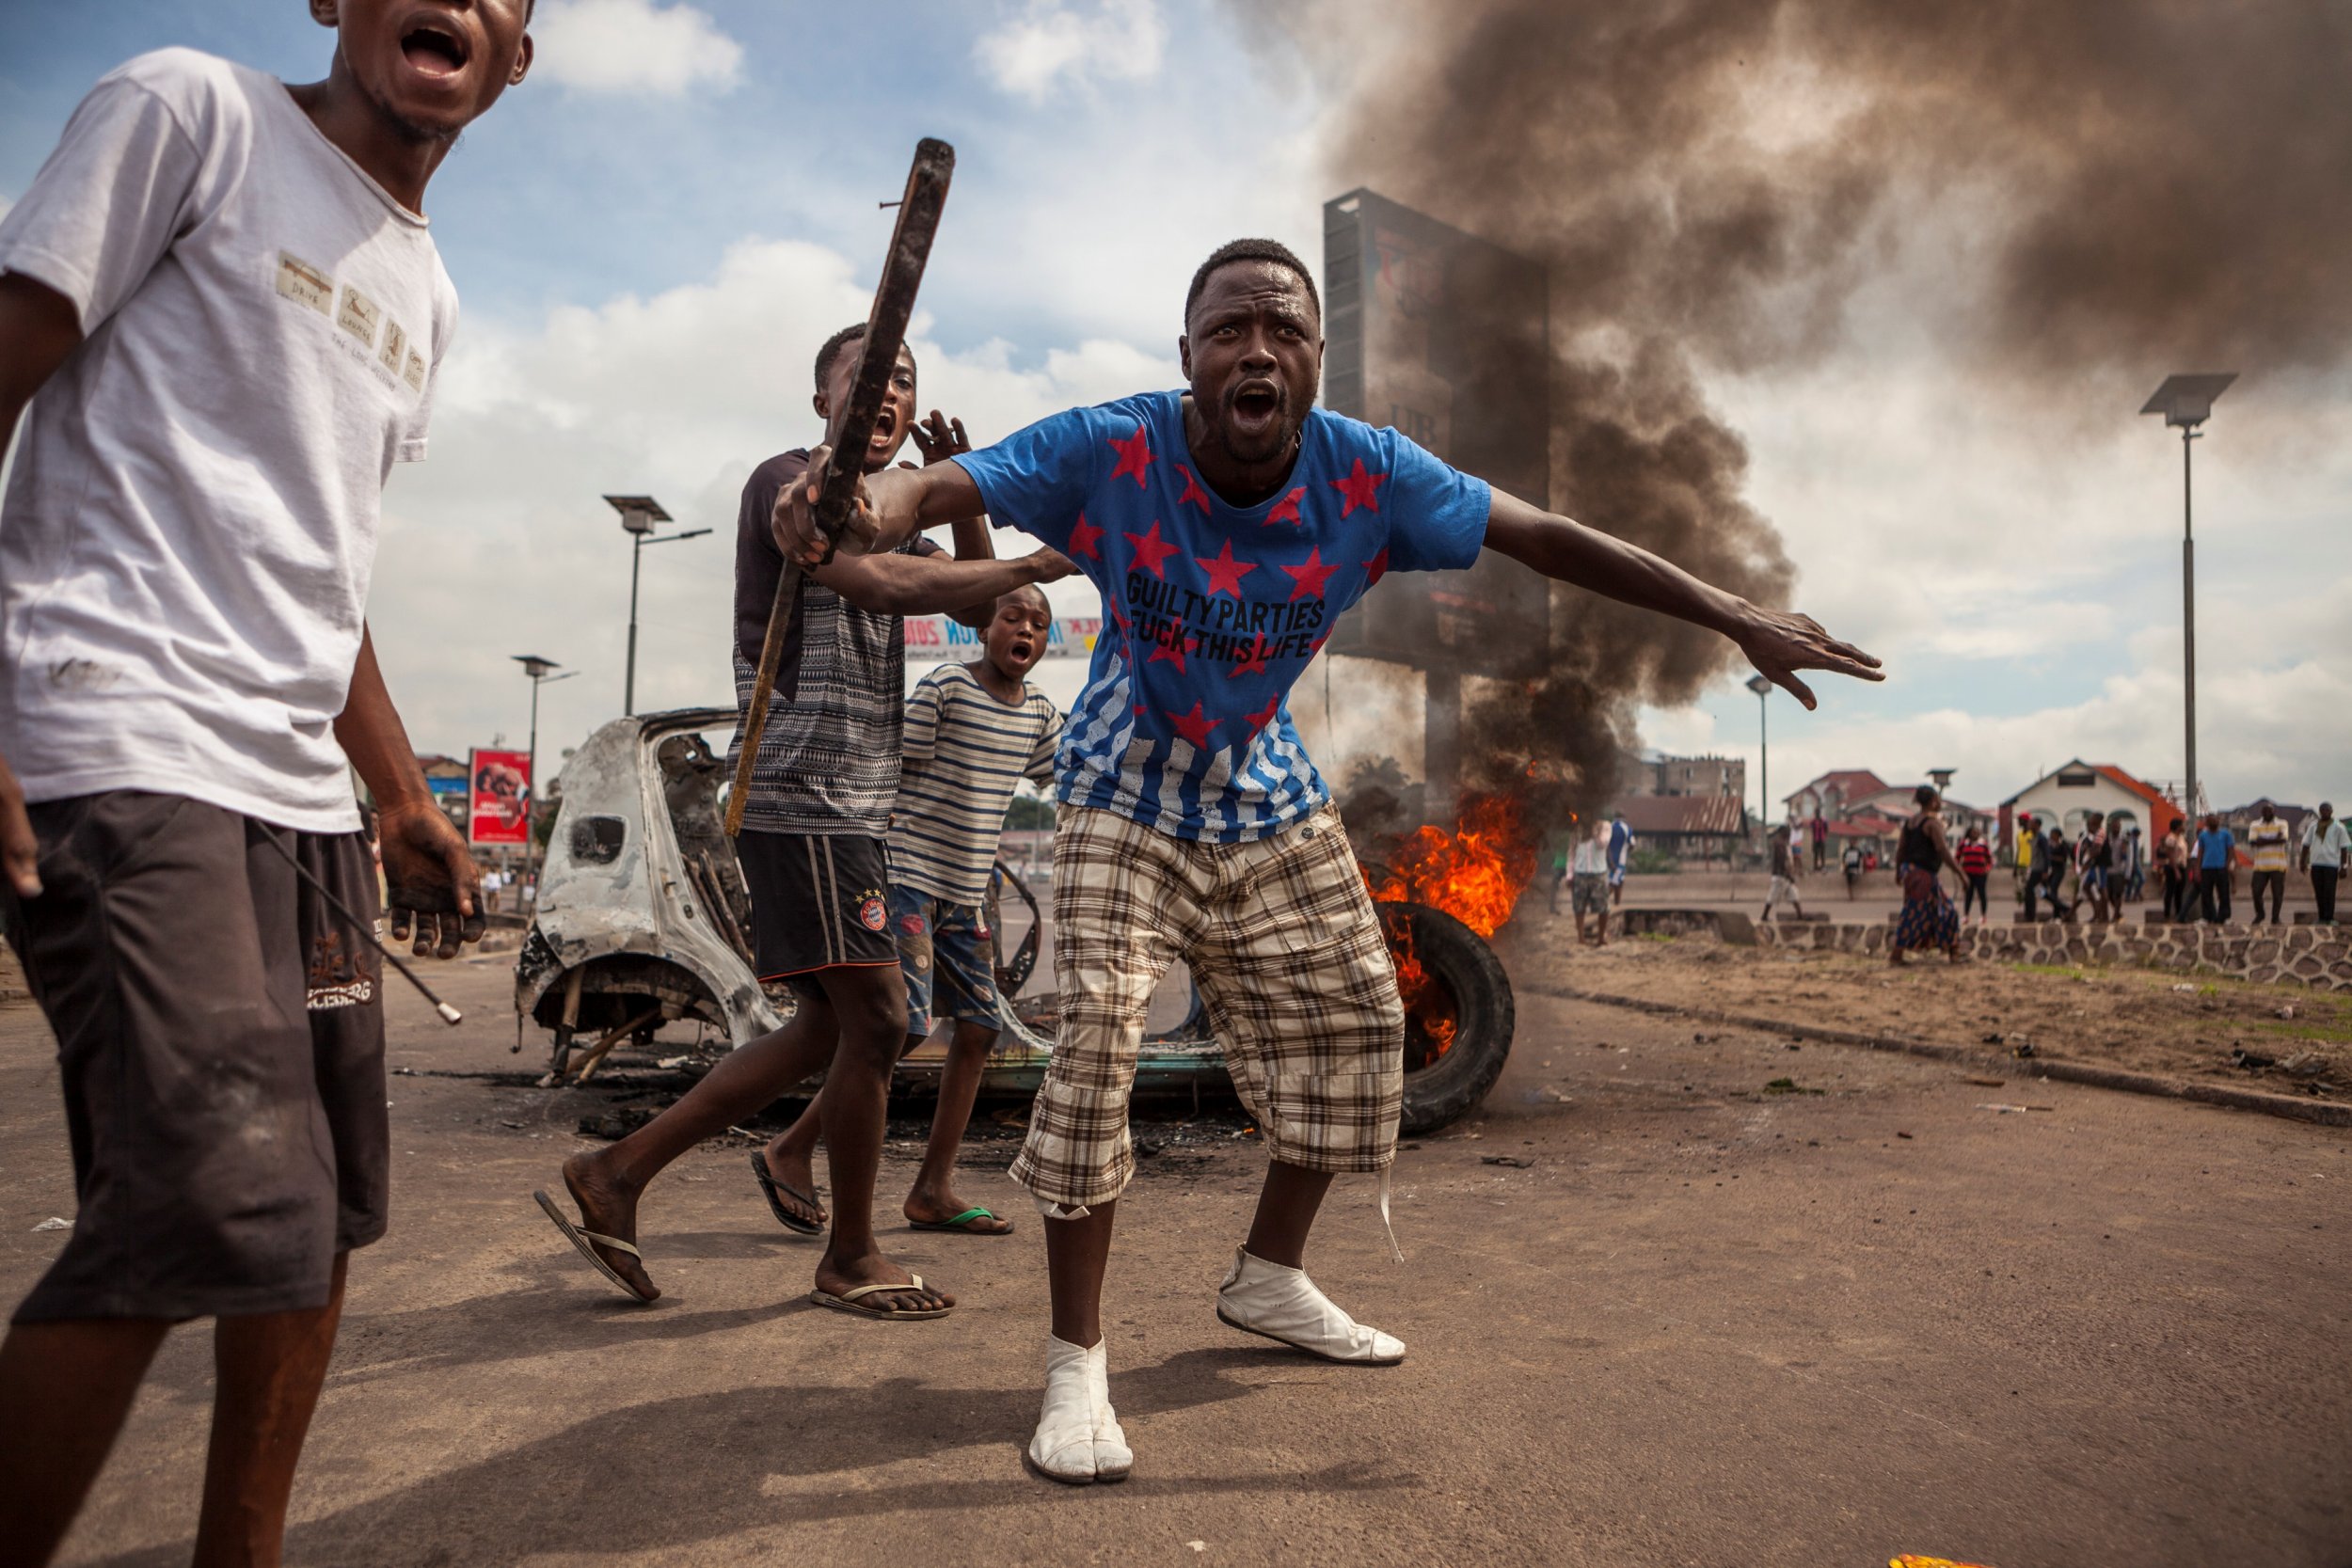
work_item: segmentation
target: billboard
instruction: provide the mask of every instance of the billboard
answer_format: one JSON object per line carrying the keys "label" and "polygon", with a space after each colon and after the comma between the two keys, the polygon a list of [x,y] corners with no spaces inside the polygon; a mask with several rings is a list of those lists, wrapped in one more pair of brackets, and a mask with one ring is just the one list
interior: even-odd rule
{"label": "billboard", "polygon": [[468,830],[470,845],[523,847],[528,844],[532,759],[528,752],[477,749],[469,753],[469,805]]}
{"label": "billboard", "polygon": [[[943,616],[910,616],[903,619],[903,640],[909,659],[937,663],[970,660],[980,657],[983,640],[980,632]],[[1101,628],[1100,617],[1059,617],[1053,622],[1042,658],[1090,657]]]}
{"label": "billboard", "polygon": [[[1326,407],[1377,426],[1392,426],[1439,458],[1537,506],[1549,504],[1548,277],[1543,266],[1360,188],[1330,200],[1325,207]],[[1466,673],[1506,674],[1532,673],[1548,654],[1549,586],[1543,578],[1513,562],[1486,556],[1466,573],[1390,575],[1333,628],[1330,652]]]}

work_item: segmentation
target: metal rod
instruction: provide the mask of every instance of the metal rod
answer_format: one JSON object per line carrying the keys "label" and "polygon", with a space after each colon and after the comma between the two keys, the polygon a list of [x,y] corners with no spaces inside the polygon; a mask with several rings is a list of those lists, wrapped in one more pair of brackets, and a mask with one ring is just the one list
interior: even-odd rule
{"label": "metal rod", "polygon": [[2184,461],[2184,556],[2185,755],[2186,773],[2182,809],[2193,821],[2198,816],[2198,781],[2194,605],[2194,558],[2191,490],[2193,426],[2183,428]]}
{"label": "metal rod", "polygon": [[270,832],[264,832],[263,838],[325,901],[341,917],[403,975],[452,1027],[462,1022],[463,1013],[440,999],[416,974],[375,935],[373,922],[361,920]]}
{"label": "metal rod", "polygon": [[[816,510],[815,523],[830,547],[851,523],[866,456],[907,330],[953,171],[955,150],[944,141],[924,137],[917,145],[862,344],[860,362]],[[739,835],[783,651],[796,610],[802,574],[796,563],[787,561],[779,578],[755,684],[747,707],[723,826],[729,837]]]}
{"label": "metal rod", "polygon": [[639,584],[644,537],[643,533],[633,533],[632,538],[632,574],[625,681],[624,716],[632,716],[634,711],[634,674],[638,640],[638,612]]}

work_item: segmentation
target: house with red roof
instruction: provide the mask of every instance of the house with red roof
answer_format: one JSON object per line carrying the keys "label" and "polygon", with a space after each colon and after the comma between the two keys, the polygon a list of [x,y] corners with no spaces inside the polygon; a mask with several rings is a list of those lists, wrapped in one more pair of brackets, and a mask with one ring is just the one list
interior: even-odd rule
{"label": "house with red roof", "polygon": [[2160,790],[2114,765],[2093,765],[2075,759],[2046,774],[2001,803],[1999,813],[2000,844],[2013,844],[2018,816],[2030,813],[2039,826],[2058,820],[2070,839],[2079,836],[2084,823],[2093,815],[2125,818],[2124,827],[2138,826],[2149,846],[2161,839],[2183,815],[2178,806]]}

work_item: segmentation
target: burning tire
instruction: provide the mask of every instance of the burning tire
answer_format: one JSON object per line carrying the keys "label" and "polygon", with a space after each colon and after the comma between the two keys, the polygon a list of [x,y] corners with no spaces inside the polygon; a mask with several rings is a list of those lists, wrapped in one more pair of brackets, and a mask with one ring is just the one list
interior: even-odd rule
{"label": "burning tire", "polygon": [[1390,901],[1375,905],[1398,972],[1400,994],[1406,1011],[1402,1133],[1418,1136],[1450,1124],[1483,1101],[1505,1065],[1515,1031],[1515,998],[1506,974],[1489,945],[1464,923],[1436,909],[1417,903]]}

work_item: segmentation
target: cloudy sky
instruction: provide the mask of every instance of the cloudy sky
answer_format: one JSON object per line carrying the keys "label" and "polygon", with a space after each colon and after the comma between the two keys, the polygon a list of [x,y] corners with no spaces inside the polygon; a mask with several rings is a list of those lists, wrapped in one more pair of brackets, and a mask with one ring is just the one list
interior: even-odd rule
{"label": "cloudy sky", "polygon": [[[1182,290],[1202,253],[1237,233],[1267,233],[1319,258],[1322,200],[1353,183],[1327,131],[1348,83],[1325,51],[1311,65],[1215,0],[959,0],[844,8],[779,0],[540,0],[538,69],[467,137],[437,178],[427,206],[466,310],[437,400],[432,459],[391,483],[372,617],[390,681],[422,751],[522,740],[529,688],[507,655],[537,652],[581,673],[544,691],[542,752],[567,746],[620,709],[630,553],[601,493],[652,492],[686,525],[720,531],[646,552],[640,708],[724,700],[731,530],[740,483],[755,462],[812,438],[809,358],[830,330],[862,316],[913,140],[932,134],[957,144],[959,175],[917,322],[923,401],[960,414],[981,441],[1059,407],[1173,383]],[[1866,766],[1898,781],[1953,765],[1958,796],[1991,802],[2076,754],[2165,779],[2180,773],[2180,443],[2135,409],[2168,370],[2244,370],[2199,447],[2201,769],[2215,799],[2352,797],[2352,385],[2342,375],[2172,364],[2155,343],[2141,374],[2090,376],[2059,404],[2017,405],[1940,360],[1952,339],[1914,329],[1939,287],[1935,256],[1913,247],[1860,292],[1836,350],[1786,373],[1704,367],[1709,399],[1752,445],[1751,499],[1778,526],[1801,572],[1796,602],[1888,661],[1884,687],[1829,686],[1818,715],[1772,700],[1773,795],[1827,768]],[[167,43],[199,46],[300,81],[322,75],[332,44],[299,0],[113,0],[0,8],[0,204],[24,191],[81,92],[121,58]],[[1644,715],[1651,744],[1755,755],[1758,704],[1728,676],[1693,707]],[[1086,592],[1060,593],[1065,613],[1091,612]]]}

